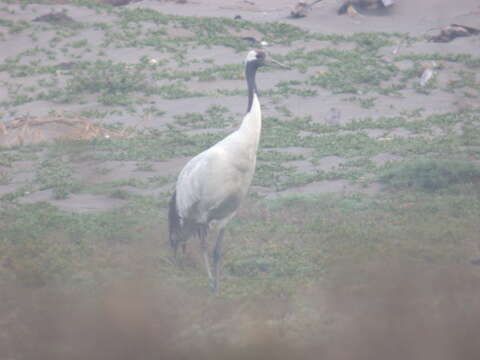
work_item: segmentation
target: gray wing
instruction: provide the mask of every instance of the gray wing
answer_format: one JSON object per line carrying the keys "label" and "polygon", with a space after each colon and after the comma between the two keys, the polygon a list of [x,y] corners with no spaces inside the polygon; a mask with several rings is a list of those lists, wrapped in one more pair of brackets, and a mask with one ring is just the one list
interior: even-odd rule
{"label": "gray wing", "polygon": [[205,175],[208,165],[208,160],[205,152],[203,152],[191,159],[184,167],[179,175],[176,186],[177,206],[179,214],[181,218],[187,218],[191,208],[200,201],[201,197],[200,189],[202,188],[201,180]]}
{"label": "gray wing", "polygon": [[177,195],[177,207],[181,218],[191,218],[200,223],[206,223],[208,219],[208,213],[210,209],[215,207],[222,199],[225,188],[225,175],[228,174],[228,161],[224,161],[226,156],[221,148],[212,147],[191,159],[182,170],[178,178],[176,187]]}
{"label": "gray wing", "polygon": [[248,182],[245,176],[233,163],[232,158],[226,150],[221,146],[215,146],[211,148],[191,159],[180,173],[177,183],[177,206],[179,214],[182,219],[188,218],[199,223],[208,223],[212,220],[221,221],[228,221],[234,214],[245,194],[248,187]]}

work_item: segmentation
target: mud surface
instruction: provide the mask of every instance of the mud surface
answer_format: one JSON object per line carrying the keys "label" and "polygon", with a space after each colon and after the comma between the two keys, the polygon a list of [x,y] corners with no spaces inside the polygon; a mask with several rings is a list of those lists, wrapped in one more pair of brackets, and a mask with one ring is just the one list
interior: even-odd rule
{"label": "mud surface", "polygon": [[[403,33],[418,39],[414,41],[396,39],[378,51],[385,63],[390,62],[400,69],[409,70],[423,61],[399,60],[401,56],[432,54],[439,57],[458,54],[480,56],[480,36],[474,36],[457,39],[445,45],[426,41],[424,37],[431,29],[455,23],[477,26],[480,10],[476,0],[465,0],[454,2],[444,0],[416,2],[402,1],[386,16],[337,16],[335,12],[338,5],[336,1],[326,1],[315,5],[304,19],[288,19],[292,1],[189,1],[185,3],[146,0],[129,4],[125,9],[153,9],[169,15],[233,18],[238,15],[244,20],[260,23],[275,22],[290,24],[317,34],[334,34],[347,36],[363,32]],[[33,4],[23,8],[13,4],[6,4],[2,17],[9,21],[35,25],[37,30],[11,31],[5,32],[0,43],[0,60],[5,61],[19,56],[18,64],[43,64],[57,67],[54,81],[60,85],[69,83],[68,71],[80,61],[109,60],[135,66],[142,57],[160,62],[171,59],[167,51],[156,51],[153,47],[122,44],[102,50],[105,35],[92,24],[113,22],[116,18],[113,13],[100,13],[89,8],[65,4],[49,5]],[[16,74],[2,70],[0,77],[5,86],[0,93],[0,100],[7,104],[2,115],[5,124],[22,117],[46,117],[53,112],[62,116],[84,114],[103,125],[120,124],[138,129],[157,129],[163,131],[174,124],[176,118],[191,113],[203,113],[213,106],[223,106],[229,110],[228,126],[218,129],[206,126],[201,129],[179,128],[186,134],[192,136],[233,130],[242,118],[246,102],[244,95],[179,97],[173,100],[155,94],[133,99],[137,103],[128,107],[103,105],[96,95],[83,94],[81,99],[58,101],[62,91],[49,100],[25,100],[22,89],[37,88],[37,99],[39,85],[49,81],[41,74]],[[422,117],[471,109],[478,105],[478,95],[465,96],[462,91],[452,91],[449,84],[458,78],[456,74],[465,70],[464,66],[456,62],[437,61],[436,88],[421,92],[415,84],[421,73],[414,74],[413,83],[395,94],[370,93],[362,94],[369,89],[357,90],[357,95],[339,93],[323,88],[308,88],[316,93],[310,96],[299,96],[294,93],[287,96],[261,96],[266,125],[271,117],[282,117],[281,109],[288,109],[291,115],[288,121],[295,121],[295,117],[310,117],[314,124],[344,127],[359,119],[400,116],[421,110]],[[278,147],[290,156],[303,157],[298,161],[283,163],[298,177],[311,178],[307,183],[288,183],[264,186],[265,181],[258,181],[252,189],[260,194],[275,196],[295,192],[327,191],[339,192],[376,191],[382,187],[369,183],[365,189],[353,183],[351,175],[333,175],[342,165],[337,154],[321,156],[312,153],[308,147],[300,147],[293,153]],[[215,45],[184,48],[184,64],[171,65],[167,71],[204,70],[203,61],[219,66],[242,63],[244,53],[225,47]],[[7,145],[45,141],[66,134],[74,134],[82,130],[59,125],[49,127],[11,130],[0,137],[0,144]],[[260,91],[266,92],[279,86],[280,82],[303,81],[308,84],[311,76],[328,68],[321,66],[309,68],[306,73],[297,69],[259,73],[258,80]],[[240,69],[238,78],[209,81],[188,80],[185,87],[198,94],[243,91],[245,86]],[[265,48],[273,54],[285,54],[295,49],[313,50],[326,48],[342,50],[352,50],[356,46],[350,42],[296,41],[289,46],[277,44],[273,43]],[[377,141],[425,136],[400,127],[387,129],[366,128],[362,131]],[[112,170],[103,180],[138,178],[135,167],[122,162],[99,165]],[[164,163],[155,161],[151,164],[154,175],[174,177],[189,156],[179,159],[173,158]],[[9,184],[0,184],[0,192],[7,193],[18,189],[25,181],[23,164],[18,162],[8,170]],[[83,23],[90,26],[63,40],[55,39],[54,26],[69,29]],[[379,153],[369,158],[378,168],[404,158],[400,152],[386,159]],[[55,51],[55,60],[51,62],[45,52],[39,51],[26,57],[25,52],[34,49],[47,49],[58,40],[62,51]],[[173,36],[192,36],[193,32],[175,26],[167,31]],[[250,36],[260,41],[263,35],[258,32],[241,30],[237,36]],[[88,163],[74,176],[85,177],[82,171],[90,172],[96,165]],[[162,111],[161,115],[145,115],[151,106]],[[431,127],[430,131],[439,136],[445,135],[441,129]],[[61,19],[59,24],[33,19]],[[143,194],[158,194],[158,190],[144,189]],[[88,114],[103,112],[102,118],[95,119]],[[315,180],[319,172],[326,172],[325,179]],[[23,201],[36,201],[37,196],[28,196]],[[82,197],[79,208],[83,208],[88,197]],[[72,197],[69,207],[74,210],[76,198]],[[343,135],[355,133],[341,130],[335,134]],[[302,133],[307,137],[313,135],[309,131]],[[92,201],[98,201],[99,197],[91,197]],[[87,47],[83,47],[81,41],[86,41]]]}

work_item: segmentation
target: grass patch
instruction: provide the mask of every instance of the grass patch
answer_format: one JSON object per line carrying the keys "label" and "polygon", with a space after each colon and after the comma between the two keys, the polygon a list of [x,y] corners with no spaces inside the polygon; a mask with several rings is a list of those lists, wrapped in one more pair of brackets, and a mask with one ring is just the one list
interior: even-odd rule
{"label": "grass patch", "polygon": [[197,113],[188,113],[181,115],[175,116],[175,124],[176,124],[193,129],[222,128],[226,127],[231,125],[234,121],[233,117],[231,115],[227,115],[229,112],[228,108],[218,105],[212,105],[206,110],[205,114]]}
{"label": "grass patch", "polygon": [[[368,263],[377,259],[385,259],[401,254],[416,262],[447,264],[467,261],[472,243],[478,239],[478,225],[480,188],[474,184],[463,190],[440,197],[428,192],[399,191],[374,198],[362,196],[296,196],[270,201],[249,201],[228,227],[222,294],[226,296],[240,296],[261,293],[289,294],[300,287],[324,277],[339,263]],[[27,204],[12,204],[0,209],[0,262],[6,265],[1,276],[14,276],[25,285],[36,286],[58,283],[64,286],[97,286],[133,276],[136,266],[132,263],[138,256],[153,258],[151,262],[141,264],[144,271],[154,278],[170,279],[186,286],[205,286],[206,280],[201,262],[180,269],[165,261],[171,254],[167,241],[159,234],[158,225],[164,223],[166,215],[166,203],[147,198],[133,197],[126,193],[114,192],[112,196],[126,200],[127,206],[102,213],[84,214],[73,214],[60,211],[47,203]],[[198,253],[197,242],[190,241],[189,254]]]}
{"label": "grass patch", "polygon": [[[383,82],[391,79],[399,71],[394,65],[385,63],[374,56],[367,53],[355,51],[343,51],[331,49],[322,49],[315,52],[321,57],[325,58],[324,63],[329,69],[318,73],[310,78],[309,83],[329,89],[336,93],[364,93],[376,87],[380,87]],[[359,88],[358,85],[363,85],[363,88]]]}
{"label": "grass patch", "polygon": [[142,91],[147,88],[146,75],[143,71],[143,66],[132,66],[122,63],[114,63],[110,61],[97,61],[93,63],[85,63],[76,67],[72,78],[67,81],[66,92],[71,96],[80,93],[87,93],[91,94],[100,93],[103,99],[102,102],[108,105],[117,102],[112,102],[112,98],[119,94],[124,95],[134,92]]}
{"label": "grass patch", "polygon": [[78,182],[73,177],[73,170],[65,163],[58,159],[48,159],[40,163],[37,169],[34,181],[40,185],[40,190],[52,189],[54,198],[57,199],[66,199],[71,192],[78,190],[79,186]]}
{"label": "grass patch", "polygon": [[23,205],[13,204],[0,210],[0,254],[0,263],[8,264],[8,271],[27,286],[39,286],[58,281],[67,281],[72,285],[84,282],[91,284],[98,284],[99,279],[107,273],[112,265],[107,258],[113,254],[106,252],[102,253],[106,258],[101,259],[96,268],[90,268],[92,259],[99,255],[96,250],[107,244],[112,245],[141,240],[145,233],[142,229],[151,228],[163,215],[157,203],[151,200],[134,198],[122,209],[99,214],[75,214],[63,212],[46,203],[27,204]]}
{"label": "grass patch", "polygon": [[398,188],[413,188],[425,191],[435,191],[447,188],[452,185],[461,184],[466,184],[480,181],[480,167],[469,161],[455,160],[427,159],[420,159],[403,163],[396,167],[391,169],[381,176],[380,180],[389,185]]}

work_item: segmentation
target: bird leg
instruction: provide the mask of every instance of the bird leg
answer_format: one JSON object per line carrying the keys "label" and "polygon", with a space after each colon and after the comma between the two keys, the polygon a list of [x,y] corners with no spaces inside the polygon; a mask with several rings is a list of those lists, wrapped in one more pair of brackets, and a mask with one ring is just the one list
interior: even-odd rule
{"label": "bird leg", "polygon": [[200,235],[201,244],[203,255],[204,260],[207,274],[208,275],[210,284],[213,284],[214,282],[209,263],[208,254],[207,234],[202,232]]}
{"label": "bird leg", "polygon": [[[174,262],[178,264],[179,262],[178,255],[177,257],[178,251],[178,243],[175,243],[173,250],[174,250]],[[179,246],[181,246],[183,255],[187,254],[186,253],[186,241],[185,241]]]}
{"label": "bird leg", "polygon": [[178,245],[176,242],[173,246],[174,257],[175,261],[177,261],[177,257]]}
{"label": "bird leg", "polygon": [[186,253],[186,242],[183,242],[181,246],[182,246],[182,252],[184,256]]}
{"label": "bird leg", "polygon": [[220,271],[222,255],[222,250],[224,234],[224,228],[222,228],[219,232],[214,249],[213,255],[214,273],[213,292],[217,292],[219,288],[220,278]]}

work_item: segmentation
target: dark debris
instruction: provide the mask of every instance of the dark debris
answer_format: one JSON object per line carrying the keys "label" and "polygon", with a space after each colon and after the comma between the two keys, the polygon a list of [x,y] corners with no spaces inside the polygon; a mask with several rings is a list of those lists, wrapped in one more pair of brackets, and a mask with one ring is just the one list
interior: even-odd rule
{"label": "dark debris", "polygon": [[458,37],[467,37],[472,35],[476,35],[480,34],[480,29],[468,26],[455,24],[450,24],[452,25],[442,28],[439,34],[432,36],[428,36],[427,39],[434,42],[449,42],[453,40]]}

